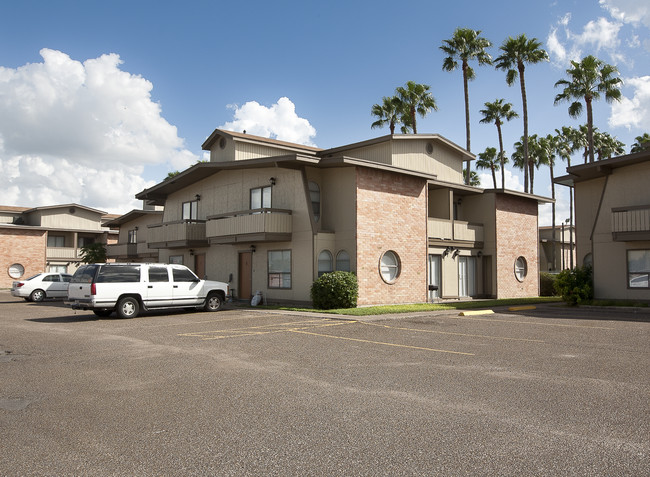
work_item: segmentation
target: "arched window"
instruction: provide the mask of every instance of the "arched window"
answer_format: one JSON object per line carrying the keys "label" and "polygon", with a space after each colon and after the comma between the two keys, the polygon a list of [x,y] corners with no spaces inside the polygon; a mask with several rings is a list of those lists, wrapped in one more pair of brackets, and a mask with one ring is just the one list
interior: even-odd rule
{"label": "arched window", "polygon": [[349,272],[351,270],[350,261],[350,256],[348,252],[344,250],[342,250],[337,253],[336,260],[336,271],[345,271]]}
{"label": "arched window", "polygon": [[386,251],[382,256],[380,260],[380,274],[383,280],[387,283],[393,283],[398,277],[400,273],[400,263],[399,256],[395,252],[391,251]]}
{"label": "arched window", "polygon": [[515,260],[514,269],[515,275],[518,281],[523,282],[523,281],[527,274],[527,263],[524,257],[520,256]]}
{"label": "arched window", "polygon": [[309,191],[312,208],[315,222],[318,222],[320,217],[320,201],[321,203],[320,194],[320,189],[317,183],[309,181],[308,185]]}
{"label": "arched window", "polygon": [[323,250],[318,257],[318,277],[322,276],[323,274],[333,272],[333,263],[332,254],[327,250]]}

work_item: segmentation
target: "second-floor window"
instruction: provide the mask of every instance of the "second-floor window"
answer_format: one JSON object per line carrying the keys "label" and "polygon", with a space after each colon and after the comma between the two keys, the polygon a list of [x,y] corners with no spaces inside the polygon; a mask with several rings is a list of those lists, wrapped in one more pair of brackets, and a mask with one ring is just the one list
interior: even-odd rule
{"label": "second-floor window", "polygon": [[271,186],[262,187],[256,188],[250,190],[250,209],[271,208]]}
{"label": "second-floor window", "polygon": [[65,236],[48,235],[47,240],[47,247],[65,247]]}
{"label": "second-floor window", "polygon": [[137,243],[137,230],[133,229],[128,231],[128,242],[126,243],[133,244]]}
{"label": "second-floor window", "polygon": [[182,203],[182,220],[188,221],[193,220],[198,220],[198,200],[194,201],[190,201]]}
{"label": "second-floor window", "polygon": [[320,217],[320,204],[321,206],[320,190],[319,186],[314,182],[309,182],[308,185],[311,203],[313,212],[314,220],[316,222],[318,222]]}

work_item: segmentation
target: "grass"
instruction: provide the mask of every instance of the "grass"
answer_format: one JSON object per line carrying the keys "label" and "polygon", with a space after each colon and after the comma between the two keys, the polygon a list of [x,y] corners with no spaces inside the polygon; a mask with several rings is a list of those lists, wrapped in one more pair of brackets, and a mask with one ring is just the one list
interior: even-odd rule
{"label": "grass", "polygon": [[471,301],[433,304],[390,305],[363,307],[344,309],[321,310],[310,308],[303,308],[279,306],[265,306],[264,308],[276,309],[292,311],[326,313],[351,316],[364,316],[403,313],[462,309],[461,310],[481,308],[489,308],[501,306],[509,306],[559,302],[562,300],[558,297],[539,297],[535,298],[510,299],[488,300],[475,300]]}

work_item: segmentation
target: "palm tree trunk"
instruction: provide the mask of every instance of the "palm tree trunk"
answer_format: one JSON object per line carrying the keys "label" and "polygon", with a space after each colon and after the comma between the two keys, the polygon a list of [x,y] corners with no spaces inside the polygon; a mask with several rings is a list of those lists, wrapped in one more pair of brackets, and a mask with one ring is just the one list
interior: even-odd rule
{"label": "palm tree trunk", "polygon": [[555,191],[554,182],[553,161],[551,160],[549,165],[550,171],[550,176],[552,192],[552,200],[553,198],[552,207],[552,226],[553,248],[552,254],[553,262],[553,271],[557,271],[556,258],[556,226],[555,228],[556,220],[556,214]]}
{"label": "palm tree trunk", "polygon": [[592,163],[594,162],[594,150],[593,127],[593,117],[591,99],[592,98],[586,97],[585,98],[587,113],[588,139],[589,155],[589,162]]}
{"label": "palm tree trunk", "polygon": [[[469,107],[468,83],[467,70],[468,66],[466,60],[463,60],[463,64],[462,67],[463,71],[464,91],[465,107],[466,125],[466,148],[468,152],[471,152],[470,130]],[[471,162],[467,160],[467,164],[466,171],[467,169],[466,184],[469,185],[470,183],[471,171]]]}
{"label": "palm tree trunk", "polygon": [[496,176],[496,174],[494,166],[492,166],[491,169],[492,177],[493,179],[494,189],[497,189]]}
{"label": "palm tree trunk", "polygon": [[570,260],[570,268],[572,269],[574,268],[573,249],[573,186],[569,186],[570,198],[570,219],[569,226],[570,224],[569,236],[570,244],[569,242]]}
{"label": "palm tree trunk", "polygon": [[413,130],[413,134],[417,134],[416,119],[416,113],[415,108],[416,107],[412,106],[410,108],[410,113],[412,122]]}
{"label": "palm tree trunk", "polygon": [[[505,189],[505,179],[504,160],[504,156],[503,143],[501,127],[500,122],[497,117],[496,125],[498,132],[500,155],[501,178],[502,179],[501,183],[502,189]],[[495,187],[496,189],[496,184]]]}
{"label": "palm tree trunk", "polygon": [[530,184],[530,193],[533,194],[534,174],[534,166],[531,162],[529,165],[530,174],[529,172]]}
{"label": "palm tree trunk", "polygon": [[[524,142],[523,146],[524,150],[524,190],[527,194],[529,190],[528,186],[529,184],[529,178],[528,167],[529,161],[528,138],[528,125],[527,104],[527,100],[525,84],[524,73],[525,68],[522,62],[518,62],[518,66],[522,99],[523,112],[524,134],[523,132]],[[532,192],[532,179],[531,181],[531,194]]]}

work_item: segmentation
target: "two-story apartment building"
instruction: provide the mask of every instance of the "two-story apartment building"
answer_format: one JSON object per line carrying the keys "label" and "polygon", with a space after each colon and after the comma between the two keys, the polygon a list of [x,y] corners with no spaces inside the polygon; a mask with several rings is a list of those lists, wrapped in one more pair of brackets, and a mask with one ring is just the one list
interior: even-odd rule
{"label": "two-story apartment building", "polygon": [[160,261],[185,263],[200,275],[229,282],[237,297],[246,299],[259,290],[272,301],[309,302],[310,285],[320,274],[335,270],[355,271],[359,282],[359,304],[423,302],[437,298],[537,296],[538,288],[537,204],[549,199],[507,190],[489,190],[463,185],[462,164],[475,156],[437,134],[391,135],[332,149],[321,149],[217,129],[202,145],[210,154],[210,162],[200,163],[136,195],[148,204],[164,206],[162,222],[148,226],[147,246],[158,250]]}
{"label": "two-story apartment building", "polygon": [[128,262],[132,263],[145,262],[158,262],[158,254],[159,250],[156,248],[149,248],[147,241],[149,226],[160,223],[162,219],[162,208],[157,209],[145,205],[142,210],[133,210],[123,215],[106,222],[104,226],[119,230],[117,242],[107,245],[107,258],[119,262]]}
{"label": "two-story apartment building", "polygon": [[0,287],[10,287],[13,280],[28,277],[43,271],[73,273],[81,262],[81,248],[94,243],[110,243],[114,241],[117,233],[105,226],[104,222],[115,217],[104,212],[77,204],[66,204],[31,208],[0,206],[0,282]]}
{"label": "two-story apartment building", "polygon": [[650,190],[648,186],[650,178],[650,150],[642,152],[567,168],[568,175],[556,179],[555,183],[575,187],[576,239],[576,256],[578,265],[592,264],[593,268],[595,298],[606,299],[650,300]]}

